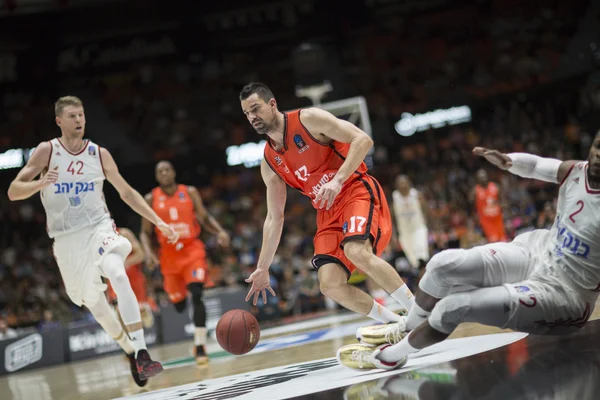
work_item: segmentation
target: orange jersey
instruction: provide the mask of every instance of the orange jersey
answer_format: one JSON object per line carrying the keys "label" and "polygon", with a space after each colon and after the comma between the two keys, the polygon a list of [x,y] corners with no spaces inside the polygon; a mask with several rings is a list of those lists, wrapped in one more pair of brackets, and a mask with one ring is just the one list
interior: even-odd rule
{"label": "orange jersey", "polygon": [[169,244],[167,237],[162,234],[159,229],[154,228],[162,251],[177,251],[176,246],[186,245],[198,239],[201,229],[196,217],[193,201],[189,195],[187,186],[183,185],[178,185],[176,191],[170,196],[164,193],[160,187],[158,187],[152,190],[152,208],[160,218],[173,228],[179,235],[179,239],[177,244]]}
{"label": "orange jersey", "polygon": [[499,190],[496,184],[492,182],[489,182],[486,188],[479,185],[475,186],[476,194],[476,207],[480,219],[495,218],[502,215],[502,211],[499,202]]}
{"label": "orange jersey", "polygon": [[[347,156],[350,144],[334,141],[328,144],[320,142],[311,135],[302,124],[300,120],[301,109],[283,114],[285,123],[283,138],[284,148],[280,151],[276,151],[269,140],[264,152],[264,157],[269,166],[290,186],[297,189],[307,196],[311,198],[314,207],[318,208],[314,201],[320,188],[334,177]],[[346,180],[339,196],[343,196],[345,189],[351,185],[355,180],[367,172],[367,166],[363,161],[355,172],[355,178]]]}

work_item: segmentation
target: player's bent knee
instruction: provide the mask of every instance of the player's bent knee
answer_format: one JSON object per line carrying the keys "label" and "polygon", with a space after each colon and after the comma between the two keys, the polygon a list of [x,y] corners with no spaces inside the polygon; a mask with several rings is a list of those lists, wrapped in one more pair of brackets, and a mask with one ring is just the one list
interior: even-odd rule
{"label": "player's bent knee", "polygon": [[460,323],[464,322],[466,316],[470,310],[471,304],[470,305],[471,299],[468,293],[456,293],[439,301],[434,308],[429,318],[429,325],[440,332],[448,334],[452,333]]}
{"label": "player's bent knee", "polygon": [[419,283],[420,290],[436,298],[442,298],[449,294],[453,284],[451,283],[453,280],[452,275],[455,268],[463,263],[466,258],[465,250],[461,249],[450,249],[441,252],[433,256],[427,264],[425,272]]}
{"label": "player's bent knee", "polygon": [[320,281],[320,290],[323,295],[334,300],[340,295],[338,294],[342,292],[340,289],[342,286],[348,284],[345,282],[334,282]]}

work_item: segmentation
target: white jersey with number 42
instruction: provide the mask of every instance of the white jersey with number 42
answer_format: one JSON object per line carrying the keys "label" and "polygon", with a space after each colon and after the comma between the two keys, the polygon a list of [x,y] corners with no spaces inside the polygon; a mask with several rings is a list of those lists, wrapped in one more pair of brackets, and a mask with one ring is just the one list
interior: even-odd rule
{"label": "white jersey with number 42", "polygon": [[77,153],[71,153],[63,146],[60,140],[56,138],[50,141],[52,147],[48,169],[52,170],[58,167],[58,180],[41,191],[41,200],[46,212],[48,233],[51,238],[62,236],[96,224],[105,219],[110,219],[110,215],[106,205],[103,193],[103,183],[105,179],[99,146],[86,139],[83,150]]}
{"label": "white jersey with number 42", "polygon": [[556,266],[567,279],[585,292],[600,292],[600,190],[594,190],[590,188],[587,178],[588,162],[579,162],[573,166],[562,183],[559,192],[556,218],[551,230],[546,254],[550,255],[552,265]]}

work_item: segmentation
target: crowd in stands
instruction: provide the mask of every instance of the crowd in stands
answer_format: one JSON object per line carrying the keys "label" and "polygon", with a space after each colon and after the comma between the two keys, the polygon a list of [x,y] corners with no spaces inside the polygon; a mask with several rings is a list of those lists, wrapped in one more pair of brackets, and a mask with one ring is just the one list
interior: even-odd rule
{"label": "crowd in stands", "polygon": [[[600,108],[600,88],[592,81],[552,93],[532,94],[527,91],[549,80],[576,29],[586,0],[575,0],[567,4],[556,2],[484,2],[488,6],[467,5],[411,18],[395,15],[379,16],[376,21],[338,43],[348,93],[363,94],[368,100],[376,146],[374,174],[390,199],[394,178],[401,173],[407,174],[426,199],[433,218],[429,225],[431,255],[450,247],[471,247],[485,242],[468,199],[476,170],[487,165],[470,154],[475,145],[510,151],[522,151],[563,159],[584,159],[594,134],[583,122]],[[289,63],[274,59],[279,53],[237,51],[225,52],[219,60],[138,64],[88,78],[85,83],[101,99],[111,118],[154,159],[185,157],[210,142],[223,152],[226,146],[257,140],[240,110],[236,91],[247,81],[276,74],[278,79],[268,81],[283,110],[309,105],[293,96],[294,79]],[[45,229],[45,216],[38,198],[12,204],[0,193],[0,339],[16,328],[33,327],[43,329],[90,318],[85,309],[74,306],[66,295]],[[213,238],[203,233],[211,265],[211,279],[216,287],[242,285],[256,264],[265,214],[264,187],[258,170],[241,168],[214,172],[209,183],[198,188],[209,211],[232,234],[231,248],[221,249]],[[315,220],[311,202],[295,191],[289,191],[283,239],[270,271],[276,296],[254,310],[260,317],[284,316],[323,309],[324,302],[315,273],[310,268]],[[0,130],[11,134],[0,136],[0,148],[29,147],[54,135],[52,101],[49,95],[12,90],[1,95]],[[509,195],[505,223],[510,237],[529,229],[550,227],[554,219],[556,186],[523,179],[489,168],[490,177]],[[394,119],[404,111],[418,112],[453,99],[482,99],[501,93],[509,94],[520,91],[475,114],[472,123],[417,133],[421,137],[404,143],[393,130]],[[395,238],[384,255],[409,282],[412,275]],[[147,270],[149,286],[158,303],[165,301],[160,272]],[[111,211],[124,206],[111,202]]]}

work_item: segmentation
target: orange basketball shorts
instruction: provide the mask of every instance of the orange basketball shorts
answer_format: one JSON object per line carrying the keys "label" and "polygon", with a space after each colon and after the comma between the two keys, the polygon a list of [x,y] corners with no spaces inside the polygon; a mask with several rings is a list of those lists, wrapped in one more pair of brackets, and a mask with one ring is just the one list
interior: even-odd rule
{"label": "orange basketball shorts", "polygon": [[486,238],[490,243],[499,242],[504,242],[508,241],[504,226],[504,222],[501,214],[496,217],[484,217],[480,218],[480,224]]}
{"label": "orange basketball shorts", "polygon": [[[142,273],[141,264],[136,264],[138,265],[133,265],[127,268],[126,271],[128,277],[132,288],[137,299],[140,304],[148,302],[146,279],[143,272]],[[117,300],[117,296],[109,282],[108,283],[108,296],[110,301],[113,302]]]}
{"label": "orange basketball shorts", "polygon": [[201,283],[205,283],[208,273],[208,267],[204,245],[200,240],[194,240],[172,248],[175,249],[167,252],[161,252],[160,259],[161,270],[163,277],[163,287],[169,298],[172,303],[180,302],[186,298],[188,284],[196,282]]}
{"label": "orange basketball shorts", "polygon": [[382,189],[378,182],[372,176],[364,175],[345,188],[335,200],[333,207],[329,210],[321,209],[317,210],[317,232],[314,238],[315,253],[312,262],[314,268],[318,270],[322,266],[329,263],[337,263],[347,271],[348,277],[357,267],[348,260],[344,253],[344,244],[352,240],[363,240],[370,239],[373,249],[373,253],[380,256],[389,243],[392,235],[392,220],[388,204]]}

